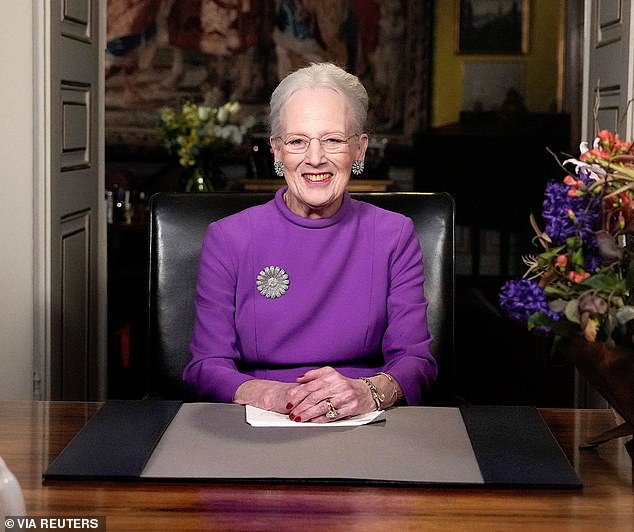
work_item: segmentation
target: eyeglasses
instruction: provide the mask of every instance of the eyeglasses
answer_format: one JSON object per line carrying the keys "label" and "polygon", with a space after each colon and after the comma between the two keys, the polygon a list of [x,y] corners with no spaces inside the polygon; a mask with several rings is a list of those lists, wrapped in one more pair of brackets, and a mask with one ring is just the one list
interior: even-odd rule
{"label": "eyeglasses", "polygon": [[295,154],[302,154],[307,151],[311,141],[314,139],[318,140],[325,153],[340,153],[345,151],[348,147],[348,142],[352,137],[359,136],[359,134],[353,134],[347,137],[336,133],[334,134],[328,134],[321,137],[309,137],[305,135],[297,134],[292,134],[285,137],[275,137],[281,140],[288,152]]}

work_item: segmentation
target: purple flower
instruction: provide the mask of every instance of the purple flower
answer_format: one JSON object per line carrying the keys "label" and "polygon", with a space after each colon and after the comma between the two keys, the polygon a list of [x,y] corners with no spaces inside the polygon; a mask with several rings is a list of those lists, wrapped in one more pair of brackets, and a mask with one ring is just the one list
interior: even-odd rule
{"label": "purple flower", "polygon": [[523,279],[507,281],[501,288],[499,298],[500,305],[505,314],[512,319],[527,323],[530,316],[537,312],[544,312],[554,320],[558,320],[561,316],[560,314],[550,310],[543,288],[534,280]]}
{"label": "purple flower", "polygon": [[602,265],[602,259],[598,256],[596,248],[591,248],[584,252],[584,256],[585,268],[588,273],[594,274],[599,270]]}
{"label": "purple flower", "polygon": [[[554,245],[565,245],[567,239],[574,236],[579,236],[582,241],[585,270],[592,273],[596,272],[601,265],[601,260],[595,233],[600,227],[601,215],[601,197],[591,192],[587,192],[579,196],[571,196],[567,193],[574,188],[560,181],[550,181],[546,187],[542,215],[546,223],[545,231],[551,239]],[[584,169],[579,171],[578,178],[588,188],[594,181]]]}
{"label": "purple flower", "polygon": [[[588,248],[596,247],[593,231],[598,229],[601,211],[601,199],[590,192],[573,198],[567,194],[572,188],[560,181],[550,181],[547,185],[545,192],[545,197],[542,216],[546,222],[546,227],[545,231],[556,245],[563,245],[569,237],[579,235]],[[585,183],[590,181],[581,171],[579,176]],[[570,212],[575,213],[572,218]]]}

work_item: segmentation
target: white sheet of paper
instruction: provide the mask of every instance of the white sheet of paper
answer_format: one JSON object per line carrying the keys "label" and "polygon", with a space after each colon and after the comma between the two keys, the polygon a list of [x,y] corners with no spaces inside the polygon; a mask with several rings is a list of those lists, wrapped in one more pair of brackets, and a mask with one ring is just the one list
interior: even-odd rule
{"label": "white sheet of paper", "polygon": [[289,419],[288,415],[264,410],[250,405],[246,405],[246,420],[248,424],[258,427],[296,427],[294,428],[306,427],[359,426],[384,419],[378,417],[385,411],[381,410],[372,412],[337,421],[332,421],[328,423],[295,422]]}

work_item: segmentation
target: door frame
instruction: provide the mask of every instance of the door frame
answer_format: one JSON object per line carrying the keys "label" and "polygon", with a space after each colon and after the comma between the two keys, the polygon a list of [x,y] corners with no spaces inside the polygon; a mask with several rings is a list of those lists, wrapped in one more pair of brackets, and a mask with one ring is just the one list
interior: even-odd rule
{"label": "door frame", "polygon": [[[33,398],[37,400],[47,400],[51,398],[51,363],[52,345],[51,322],[52,315],[51,296],[52,287],[51,270],[51,181],[52,177],[51,160],[51,116],[53,105],[51,98],[51,9],[49,3],[32,0],[34,30],[33,51],[33,84],[34,90],[33,103],[34,119],[33,162],[33,314]],[[93,303],[98,316],[97,335],[98,348],[97,352],[98,376],[96,395],[98,400],[105,400],[107,388],[107,233],[105,200],[102,195],[97,203],[96,221],[98,229],[97,246],[97,300]],[[100,77],[97,90],[99,104],[97,123],[95,128],[99,153],[95,156],[98,166],[98,188],[105,192],[104,78]],[[98,0],[85,0],[90,2],[90,8],[98,11],[99,54],[98,63],[99,72],[104,72],[104,57],[106,29],[106,3]]]}

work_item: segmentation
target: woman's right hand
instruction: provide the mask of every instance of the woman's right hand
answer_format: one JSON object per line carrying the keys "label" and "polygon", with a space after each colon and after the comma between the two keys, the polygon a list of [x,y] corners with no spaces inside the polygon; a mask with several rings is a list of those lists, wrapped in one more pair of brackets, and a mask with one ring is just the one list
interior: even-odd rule
{"label": "woman's right hand", "polygon": [[289,392],[299,385],[296,383],[286,383],[274,381],[257,379],[247,381],[240,385],[236,391],[234,398],[234,403],[249,405],[266,410],[286,414],[290,412]]}

